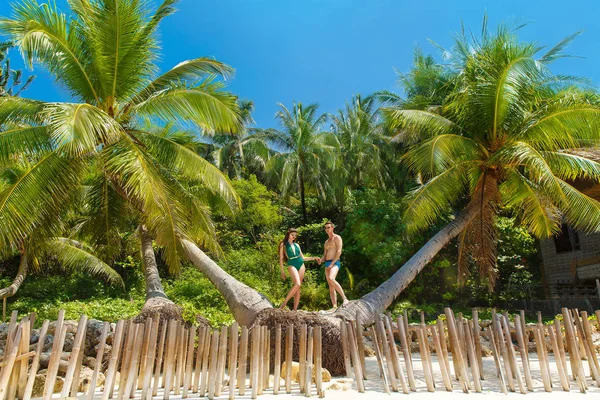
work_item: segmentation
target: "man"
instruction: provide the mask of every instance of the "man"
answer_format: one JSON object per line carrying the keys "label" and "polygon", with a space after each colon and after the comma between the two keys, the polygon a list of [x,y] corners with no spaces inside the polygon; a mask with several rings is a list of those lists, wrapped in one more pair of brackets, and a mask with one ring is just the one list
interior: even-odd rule
{"label": "man", "polygon": [[325,232],[327,233],[328,237],[324,245],[324,250],[323,257],[318,260],[320,265],[323,261],[325,264],[325,274],[329,287],[330,296],[333,307],[337,308],[337,293],[339,293],[343,300],[343,304],[346,304],[348,301],[340,284],[335,280],[341,266],[340,262],[340,258],[342,251],[343,242],[341,237],[334,233],[334,225],[331,221],[327,221],[324,226]]}

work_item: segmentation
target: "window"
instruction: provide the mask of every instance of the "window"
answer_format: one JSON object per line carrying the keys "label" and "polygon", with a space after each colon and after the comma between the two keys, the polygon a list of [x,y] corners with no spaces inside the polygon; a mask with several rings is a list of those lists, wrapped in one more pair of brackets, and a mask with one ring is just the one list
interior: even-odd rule
{"label": "window", "polygon": [[575,251],[580,251],[580,243],[578,233],[564,223],[561,228],[559,235],[554,237],[554,241],[557,254],[560,253]]}

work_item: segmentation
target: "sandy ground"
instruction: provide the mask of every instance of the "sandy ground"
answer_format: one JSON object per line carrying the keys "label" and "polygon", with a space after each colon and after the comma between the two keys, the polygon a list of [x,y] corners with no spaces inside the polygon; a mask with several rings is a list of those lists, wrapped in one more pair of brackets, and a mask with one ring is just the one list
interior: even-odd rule
{"label": "sandy ground", "polygon": [[[325,390],[325,398],[340,400],[389,398],[389,396],[403,396],[402,392],[393,392],[389,395],[384,392],[382,380],[379,376],[379,370],[376,357],[368,357],[367,362],[367,373],[368,379],[365,383],[366,393],[359,393],[353,380],[345,378],[335,378],[330,382],[322,383]],[[553,388],[551,393],[545,392],[541,378],[539,364],[535,354],[530,353],[530,365],[533,381],[534,391],[526,393],[529,399],[533,399],[543,396],[545,400],[549,398],[582,397],[574,380],[569,380],[571,387],[571,392],[564,392],[561,387],[553,357],[550,355],[551,373]],[[457,380],[453,380],[453,392],[447,392],[444,387],[437,359],[432,355],[436,388],[434,393],[428,392],[423,375],[421,361],[418,354],[413,354],[413,363],[417,388],[416,392],[410,392],[409,396],[414,399],[422,398],[430,399],[433,394],[446,398],[454,398],[466,396],[461,390]],[[500,390],[500,382],[496,375],[495,363],[492,357],[487,357],[483,359],[485,379],[482,384],[483,392],[479,394],[472,390],[468,395],[473,397],[498,398],[507,398]],[[302,397],[297,383],[293,383],[291,395],[285,393],[284,381],[282,380],[282,389],[278,395],[273,395],[272,386],[260,395],[259,399],[288,399]],[[585,398],[600,399],[600,389],[586,373],[589,390]],[[245,396],[236,395],[236,399],[251,399],[251,390],[247,388]],[[219,399],[229,399],[228,389],[224,389]],[[516,393],[508,393],[509,397],[524,396],[518,392],[518,388]],[[101,392],[99,391],[95,394],[94,399],[101,399]],[[317,398],[316,390],[313,384],[312,397]],[[156,399],[164,399],[163,394],[160,390]],[[180,399],[183,397],[171,395],[170,399]],[[190,394],[189,398],[198,398],[198,394]],[[584,365],[587,371],[587,361],[583,361]],[[139,391],[135,398],[140,398]],[[82,394],[78,399],[85,399]],[[406,373],[403,361],[402,366]]]}

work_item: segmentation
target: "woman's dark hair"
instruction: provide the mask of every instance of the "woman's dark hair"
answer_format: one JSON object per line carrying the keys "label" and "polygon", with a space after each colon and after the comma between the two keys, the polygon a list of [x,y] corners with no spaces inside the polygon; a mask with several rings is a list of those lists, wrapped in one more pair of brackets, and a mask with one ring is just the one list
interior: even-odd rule
{"label": "woman's dark hair", "polygon": [[[285,235],[283,240],[280,243],[278,247],[281,248],[281,246],[285,246],[285,242],[286,244],[289,240],[290,235],[293,233],[297,233],[297,230],[294,228],[289,228]],[[284,251],[284,255],[286,262],[287,260],[287,253],[288,252]]]}

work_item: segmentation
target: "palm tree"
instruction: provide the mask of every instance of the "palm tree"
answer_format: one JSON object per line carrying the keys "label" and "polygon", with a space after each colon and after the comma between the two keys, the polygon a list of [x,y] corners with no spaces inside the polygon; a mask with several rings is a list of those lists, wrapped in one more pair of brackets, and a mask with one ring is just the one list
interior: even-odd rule
{"label": "palm tree", "polygon": [[[195,152],[171,139],[141,129],[144,117],[156,124],[166,120],[183,126],[193,122],[205,133],[239,131],[241,123],[236,97],[224,90],[223,83],[215,78],[231,76],[231,68],[211,58],[199,58],[182,62],[162,75],[157,75],[157,50],[156,29],[161,20],[173,13],[176,0],[165,0],[152,14],[150,1],[104,0],[92,2],[76,0],[70,2],[72,19],[61,13],[54,4],[40,4],[35,0],[26,0],[13,6],[13,17],[0,19],[0,31],[10,36],[30,65],[38,62],[62,85],[68,89],[75,103],[50,103],[8,96],[0,99],[0,124],[11,123],[18,127],[0,134],[0,163],[19,155],[34,155],[37,161],[25,175],[0,193],[0,249],[17,251],[25,238],[64,209],[85,180],[93,182],[86,192],[86,201],[96,218],[95,237],[109,247],[111,226],[119,216],[112,214],[121,207],[115,199],[120,196],[138,214],[143,250],[151,247],[150,237],[163,247],[165,260],[172,271],[177,273],[185,245],[215,241],[209,211],[199,199],[191,195],[179,178],[193,180],[202,184],[205,189],[221,197],[232,207],[237,207],[238,200],[228,180],[213,166]],[[149,287],[160,288],[154,255],[144,251],[144,265]]]}
{"label": "palm tree", "polygon": [[359,95],[354,97],[351,102],[346,104],[345,110],[339,110],[337,114],[331,116],[333,132],[337,137],[340,144],[340,156],[341,164],[336,174],[340,178],[337,183],[341,197],[338,203],[343,208],[345,190],[355,189],[363,187],[385,187],[387,171],[382,156],[382,148],[385,143],[382,125],[378,122],[379,117],[375,109],[375,97],[369,97],[363,98]]}
{"label": "palm tree", "polygon": [[5,42],[0,44],[0,63],[2,62],[5,64],[0,66],[0,96],[18,96],[22,91],[26,90],[36,77],[33,75],[29,76],[24,84],[22,81],[23,74],[21,70],[13,70],[10,65],[10,59],[7,58],[7,53],[15,45],[11,42]]}
{"label": "palm tree", "polygon": [[412,172],[424,181],[407,195],[404,221],[412,233],[429,226],[453,206],[462,206],[461,210],[449,224],[434,236],[387,281],[341,312],[350,316],[360,309],[369,322],[375,313],[385,309],[440,250],[458,235],[460,256],[459,267],[464,274],[470,262],[478,266],[480,272],[492,286],[496,277],[496,234],[494,222],[501,204],[517,214],[521,223],[539,238],[546,238],[558,233],[563,219],[577,229],[586,232],[600,232],[600,203],[576,190],[569,182],[579,178],[600,181],[600,164],[564,151],[569,149],[600,145],[600,112],[596,95],[586,93],[570,84],[572,80],[550,74],[547,66],[553,60],[561,56],[563,48],[574,37],[569,37],[541,56],[538,45],[519,42],[513,30],[501,26],[493,36],[484,26],[483,37],[479,40],[468,41],[464,36],[455,43],[456,57],[451,71],[457,81],[456,87],[444,100],[439,108],[422,110],[390,107],[383,110],[386,119],[398,128],[398,139],[410,147],[403,159]]}
{"label": "palm tree", "polygon": [[231,178],[239,178],[253,174],[260,176],[264,170],[270,156],[271,152],[266,142],[264,133],[260,130],[249,128],[249,126],[255,123],[251,115],[254,108],[253,101],[241,101],[239,106],[244,126],[243,132],[234,134],[228,133],[215,134],[210,138],[210,142],[215,149],[212,153],[212,157],[217,167]]}
{"label": "palm tree", "polygon": [[336,166],[336,150],[339,146],[335,135],[321,130],[327,118],[327,114],[317,115],[318,104],[312,104],[305,106],[301,103],[294,103],[291,111],[279,103],[280,109],[276,114],[276,118],[281,123],[283,130],[268,130],[269,139],[279,152],[270,159],[266,169],[276,176],[283,196],[290,196],[294,190],[299,190],[304,224],[308,222],[306,203],[306,190],[309,185],[315,188],[320,197],[324,198],[330,190],[330,178],[328,174]]}

